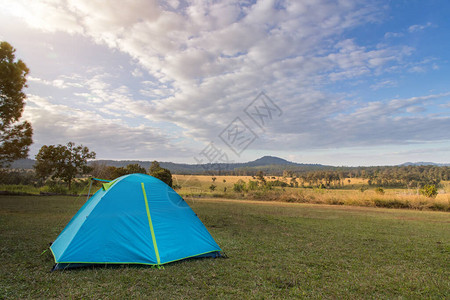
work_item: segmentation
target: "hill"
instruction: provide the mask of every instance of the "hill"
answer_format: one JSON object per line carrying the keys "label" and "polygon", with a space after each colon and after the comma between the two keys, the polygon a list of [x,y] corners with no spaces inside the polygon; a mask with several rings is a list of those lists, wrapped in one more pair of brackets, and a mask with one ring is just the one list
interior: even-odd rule
{"label": "hill", "polygon": [[[266,173],[277,174],[281,173],[286,169],[294,171],[304,171],[333,168],[334,167],[317,164],[304,164],[291,162],[281,158],[272,156],[264,156],[253,161],[242,163],[237,163],[197,164],[188,164],[168,162],[160,162],[161,167],[169,169],[172,173],[179,174],[199,174],[211,172],[216,172],[224,174],[229,174],[233,173],[237,174],[250,173],[255,173],[260,170]],[[124,167],[130,164],[138,164],[146,169],[150,167],[152,161],[128,160],[95,160],[89,162],[89,165],[96,164],[100,164],[108,166],[120,167]],[[29,159],[23,159],[17,161],[12,164],[11,168],[16,169],[32,169],[35,162],[35,160]]]}
{"label": "hill", "polygon": [[406,162],[398,166],[425,166],[429,165],[436,166],[450,166],[450,164],[439,163],[427,162]]}
{"label": "hill", "polygon": [[247,163],[247,166],[254,166],[273,165],[299,165],[296,163],[287,161],[287,160],[278,157],[270,156],[263,156],[263,157]]}
{"label": "hill", "polygon": [[[263,171],[265,174],[280,175],[285,171],[289,171],[295,173],[301,173],[320,170],[333,170],[366,169],[371,167],[337,167],[319,164],[306,164],[293,162],[274,156],[264,156],[253,161],[242,163],[237,163],[199,164],[188,164],[168,162],[160,162],[161,167],[169,169],[173,174],[198,174],[213,173],[219,175],[224,175],[228,174],[235,175],[253,175],[259,171]],[[89,162],[90,165],[95,164],[118,167],[124,167],[130,164],[138,164],[146,169],[150,167],[152,161],[128,160],[95,160]],[[17,161],[12,164],[11,168],[16,169],[32,169],[35,161],[31,159],[23,159]],[[396,167],[420,166],[434,166],[439,167],[450,166],[450,164],[446,164],[427,162],[406,162]]]}
{"label": "hill", "polygon": [[[244,163],[237,163],[197,164],[187,164],[168,162],[159,162],[161,167],[169,169],[172,173],[179,174],[201,174],[211,172],[222,174],[233,174],[255,173],[260,170],[266,173],[277,174],[281,174],[286,169],[299,171],[302,170],[313,170],[325,168],[332,168],[334,167],[317,164],[304,164],[291,162],[281,158],[272,156],[265,156],[255,160]],[[151,161],[137,161],[125,160],[121,161],[109,160],[97,160],[94,162],[106,165],[118,167],[123,167],[129,164],[138,164],[147,169],[150,167]]]}

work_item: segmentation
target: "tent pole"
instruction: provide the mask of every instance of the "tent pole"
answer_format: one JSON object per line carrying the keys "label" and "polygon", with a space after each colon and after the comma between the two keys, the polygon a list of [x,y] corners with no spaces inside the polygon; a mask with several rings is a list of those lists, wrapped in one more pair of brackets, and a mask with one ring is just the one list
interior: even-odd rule
{"label": "tent pole", "polygon": [[91,177],[90,180],[90,184],[88,194],[86,201],[89,199],[91,189],[93,180],[92,179]]}

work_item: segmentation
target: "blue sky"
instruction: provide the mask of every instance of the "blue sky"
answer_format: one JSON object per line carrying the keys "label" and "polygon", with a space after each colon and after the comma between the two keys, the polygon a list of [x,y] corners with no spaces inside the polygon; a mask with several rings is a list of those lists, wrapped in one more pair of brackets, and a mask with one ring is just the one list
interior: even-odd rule
{"label": "blue sky", "polygon": [[[139,159],[195,163],[202,156],[208,161],[212,149],[230,161],[249,161],[264,155],[279,156],[296,162],[338,165],[389,165],[412,161],[450,162],[450,18],[450,2],[446,1],[195,1],[154,1],[144,0],[102,1],[82,0],[10,1],[0,0],[0,39],[11,43],[31,70],[28,78],[27,105],[23,117],[33,123],[34,141],[30,155],[34,156],[42,145],[72,142],[85,145],[97,152],[98,159]],[[250,111],[266,111],[263,127],[244,110]],[[237,138],[229,133],[236,129],[242,135]],[[266,110],[272,104],[280,110]]]}

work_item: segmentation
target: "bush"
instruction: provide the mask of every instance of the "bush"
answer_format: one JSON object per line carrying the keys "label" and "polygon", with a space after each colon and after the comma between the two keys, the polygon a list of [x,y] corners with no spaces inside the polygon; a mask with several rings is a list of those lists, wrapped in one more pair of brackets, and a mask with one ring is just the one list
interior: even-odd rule
{"label": "bush", "polygon": [[276,180],[268,182],[272,185],[270,186],[274,186],[287,187],[288,185],[287,183],[279,180]]}
{"label": "bush", "polygon": [[430,198],[435,198],[437,195],[438,194],[437,189],[435,185],[425,185],[424,187],[419,190],[420,194]]}
{"label": "bush", "polygon": [[268,190],[264,189],[258,189],[260,190],[251,191],[247,196],[248,199],[256,200],[271,201],[286,201],[286,199],[282,198],[282,196],[286,197],[286,194],[279,191]]}
{"label": "bush", "polygon": [[441,211],[450,211],[450,205],[442,203],[432,203],[428,208],[432,210]]}
{"label": "bush", "polygon": [[379,187],[378,186],[375,190],[376,193],[381,195],[385,194],[385,192],[383,188]]}
{"label": "bush", "polygon": [[408,202],[403,201],[396,199],[386,199],[388,200],[380,199],[375,199],[374,202],[375,206],[379,207],[392,208],[410,208],[410,206]]}
{"label": "bush", "polygon": [[245,191],[246,187],[246,185],[244,181],[240,179],[239,181],[238,179],[238,182],[234,184],[233,189],[236,192],[241,192]]}
{"label": "bush", "polygon": [[248,190],[254,190],[258,189],[258,182],[256,181],[249,180],[247,186],[248,186]]}
{"label": "bush", "polygon": [[33,185],[37,180],[34,173],[35,172],[23,171],[22,171],[0,170],[0,184],[13,185]]}
{"label": "bush", "polygon": [[68,192],[68,188],[61,183],[56,181],[47,181],[46,185],[42,188],[42,191],[45,192],[59,194],[67,194]]}

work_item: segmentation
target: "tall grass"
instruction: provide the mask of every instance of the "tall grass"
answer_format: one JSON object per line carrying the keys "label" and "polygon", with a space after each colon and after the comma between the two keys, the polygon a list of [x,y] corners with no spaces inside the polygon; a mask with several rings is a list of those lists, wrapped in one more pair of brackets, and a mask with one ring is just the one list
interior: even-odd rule
{"label": "tall grass", "polygon": [[441,195],[435,199],[426,197],[421,195],[414,195],[402,193],[401,194],[389,193],[381,194],[371,190],[363,192],[357,191],[344,191],[312,189],[299,189],[295,191],[270,190],[268,191],[264,190],[252,191],[246,194],[246,198],[251,200],[274,201],[320,204],[339,205],[364,206],[373,207],[400,208],[405,208],[423,210],[423,209],[445,211],[450,211],[450,195]]}
{"label": "tall grass", "polygon": [[[176,180],[178,181],[182,188],[176,191],[186,198],[207,197],[238,199],[244,199],[266,201],[275,201],[305,203],[337,205],[365,206],[370,207],[403,208],[422,210],[429,210],[450,211],[450,182],[442,182],[438,197],[434,199],[419,195],[418,190],[404,189],[399,188],[393,189],[384,189],[383,193],[377,192],[375,187],[369,187],[366,180],[358,178],[353,178],[344,180],[345,185],[341,188],[325,189],[314,188],[309,186],[302,188],[284,187],[286,188],[275,187],[270,190],[265,189],[247,190],[243,192],[233,192],[233,185],[241,180],[247,183],[254,179],[250,176],[216,176],[214,184],[218,186],[213,192],[208,189],[212,182],[212,176],[198,175],[175,175]],[[267,180],[284,180],[289,183],[289,178],[285,179],[278,177],[275,179],[267,176]],[[364,192],[360,192],[363,186]]]}
{"label": "tall grass", "polygon": [[[79,195],[88,193],[89,186],[89,182],[86,180],[77,180],[74,181],[70,190],[68,189],[67,184],[63,183],[64,182],[49,181],[43,186],[34,185],[14,184],[0,184],[0,191],[8,192],[14,194],[49,194],[72,195]],[[98,186],[94,186],[93,191],[98,188]]]}
{"label": "tall grass", "polygon": [[[434,199],[419,195],[417,189],[385,189],[384,193],[376,192],[375,187],[371,187],[361,193],[361,187],[368,188],[363,179],[352,178],[350,183],[346,181],[346,186],[338,189],[321,189],[309,187],[302,188],[284,187],[274,187],[270,189],[258,188],[251,190],[247,188],[243,191],[237,192],[233,191],[233,186],[240,180],[248,183],[256,180],[251,176],[217,176],[195,175],[174,175],[174,184],[182,187],[176,190],[184,199],[203,197],[258,200],[263,201],[275,201],[320,204],[395,208],[404,208],[422,210],[429,210],[450,211],[450,182],[442,182],[438,196]],[[0,185],[0,191],[8,191],[14,193],[38,194],[42,193],[59,194],[87,194],[89,183],[86,179],[80,179],[73,182],[72,189],[68,190],[67,185],[61,182],[49,181],[44,186],[22,185]],[[280,177],[267,177],[266,180],[285,180]],[[101,185],[92,187],[92,193],[96,191]],[[213,190],[208,189],[212,183],[217,187]]]}

